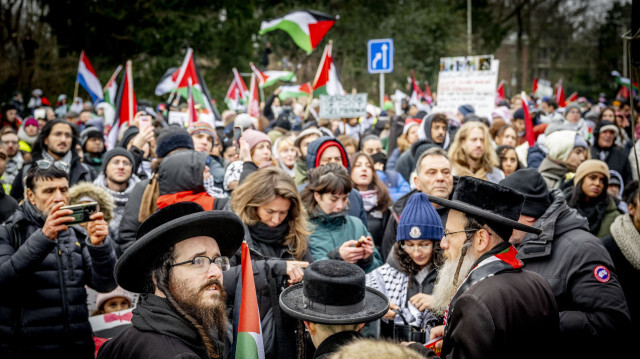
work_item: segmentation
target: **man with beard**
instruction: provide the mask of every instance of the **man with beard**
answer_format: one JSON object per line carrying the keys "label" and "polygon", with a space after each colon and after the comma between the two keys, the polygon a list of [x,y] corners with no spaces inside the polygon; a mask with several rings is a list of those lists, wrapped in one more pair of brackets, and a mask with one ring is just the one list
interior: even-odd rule
{"label": "man with beard", "polygon": [[453,167],[454,176],[470,176],[491,182],[497,183],[505,177],[503,172],[498,168],[499,164],[497,155],[491,142],[491,138],[488,127],[481,122],[477,121],[470,121],[461,126],[459,130],[456,134],[448,153]]}
{"label": "man with beard", "polygon": [[0,134],[0,148],[2,148],[6,155],[6,169],[4,174],[1,178],[3,182],[4,191],[8,194],[10,193],[12,184],[15,178],[23,166],[25,161],[19,148],[19,138],[14,130],[8,127],[5,127]]}
{"label": "man with beard", "polygon": [[446,260],[439,273],[433,292],[434,304],[430,310],[444,314],[445,325],[431,329],[431,338],[443,336],[441,357],[470,358],[499,358],[516,357],[537,358],[548,355],[554,346],[550,344],[558,330],[558,310],[553,293],[546,280],[537,274],[523,270],[523,263],[516,258],[517,251],[508,241],[514,229],[540,234],[540,230],[517,222],[525,199],[520,193],[493,183],[466,176],[461,178],[455,190],[452,201],[429,195],[429,201],[450,208],[441,244]]}
{"label": "man with beard", "polygon": [[137,241],[125,252],[116,265],[115,278],[120,286],[129,291],[143,294],[141,301],[133,312],[132,326],[116,337],[106,342],[100,349],[97,358],[173,358],[179,355],[183,357],[218,358],[223,356],[227,327],[225,308],[225,292],[222,284],[223,272],[229,268],[229,258],[239,249],[244,235],[244,228],[238,215],[225,211],[205,211],[197,203],[185,202],[165,207],[152,215],[139,228]]}
{"label": "man with beard", "polygon": [[[114,201],[115,207],[112,218],[109,225],[110,232],[114,238],[118,238],[119,234],[120,223],[127,203],[134,187],[140,180],[133,172],[133,168],[135,161],[133,155],[128,151],[123,148],[117,147],[106,153],[102,162],[102,170],[93,183],[103,188],[110,194]],[[120,247],[116,250],[120,255]]]}
{"label": "man with beard", "polygon": [[23,179],[26,175],[30,167],[39,160],[43,159],[55,163],[62,163],[61,167],[64,167],[68,177],[69,186],[72,186],[81,181],[93,182],[94,176],[90,167],[84,164],[74,149],[78,143],[76,128],[63,120],[54,120],[48,122],[43,128],[37,139],[32,151],[32,162],[25,164],[15,178],[13,184],[10,194],[18,201],[22,200],[24,196],[24,186]]}

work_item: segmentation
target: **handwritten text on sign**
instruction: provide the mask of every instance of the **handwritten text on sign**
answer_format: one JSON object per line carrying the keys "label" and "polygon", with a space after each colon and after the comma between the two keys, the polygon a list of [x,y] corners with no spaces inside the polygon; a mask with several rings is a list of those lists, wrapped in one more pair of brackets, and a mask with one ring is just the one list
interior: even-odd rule
{"label": "handwritten text on sign", "polygon": [[447,112],[456,113],[459,106],[467,104],[474,108],[477,115],[482,117],[491,118],[491,114],[495,106],[497,79],[499,60],[492,60],[490,71],[459,71],[461,72],[442,71],[439,73],[438,84],[438,109],[443,112]]}
{"label": "handwritten text on sign", "polygon": [[319,118],[355,118],[363,116],[366,116],[367,95],[365,92],[360,94],[342,95],[336,96],[320,95],[320,109]]}

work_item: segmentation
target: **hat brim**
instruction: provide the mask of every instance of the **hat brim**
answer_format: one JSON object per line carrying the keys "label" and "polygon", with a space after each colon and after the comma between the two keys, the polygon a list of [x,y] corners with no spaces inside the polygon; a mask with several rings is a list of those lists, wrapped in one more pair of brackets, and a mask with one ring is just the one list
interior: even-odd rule
{"label": "hat brim", "polygon": [[387,298],[381,292],[369,287],[365,287],[365,303],[364,308],[360,311],[338,316],[334,314],[327,314],[305,308],[303,304],[303,284],[299,283],[285,289],[280,296],[280,306],[283,311],[294,318],[319,324],[335,325],[346,324],[355,324],[371,322],[385,315],[389,309],[389,303]]}
{"label": "hat brim", "polygon": [[[538,234],[542,233],[541,229],[525,225],[518,222],[483,209],[457,200],[450,200],[428,195],[429,201],[451,209],[457,210],[461,212],[483,218],[499,224],[530,233]],[[502,239],[507,241],[508,239]]]}
{"label": "hat brim", "polygon": [[205,236],[213,238],[217,243],[222,256],[232,257],[240,247],[244,237],[244,228],[238,216],[229,211],[207,211],[192,214],[175,219],[155,228],[136,241],[132,246],[125,251],[118,261],[115,268],[115,279],[122,288],[135,293],[145,293],[146,285],[150,280],[154,262],[171,247],[179,242],[192,237]]}

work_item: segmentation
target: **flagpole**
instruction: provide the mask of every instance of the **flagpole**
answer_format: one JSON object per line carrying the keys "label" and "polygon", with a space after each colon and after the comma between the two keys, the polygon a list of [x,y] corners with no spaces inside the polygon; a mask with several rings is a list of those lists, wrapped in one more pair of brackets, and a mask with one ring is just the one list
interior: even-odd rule
{"label": "flagpole", "polygon": [[[75,85],[74,94],[72,102],[76,100],[75,99],[78,95],[79,88],[78,75],[76,75]],[[82,50],[80,56],[79,62],[81,62],[84,54],[84,50]]]}

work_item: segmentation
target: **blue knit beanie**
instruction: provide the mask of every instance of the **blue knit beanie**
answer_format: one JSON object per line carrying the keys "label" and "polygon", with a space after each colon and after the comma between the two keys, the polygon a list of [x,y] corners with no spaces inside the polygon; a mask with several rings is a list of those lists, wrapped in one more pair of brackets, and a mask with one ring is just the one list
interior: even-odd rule
{"label": "blue knit beanie", "polygon": [[431,203],[428,199],[426,194],[419,192],[415,192],[409,199],[402,213],[398,227],[396,241],[413,240],[441,240],[444,232],[440,217]]}

